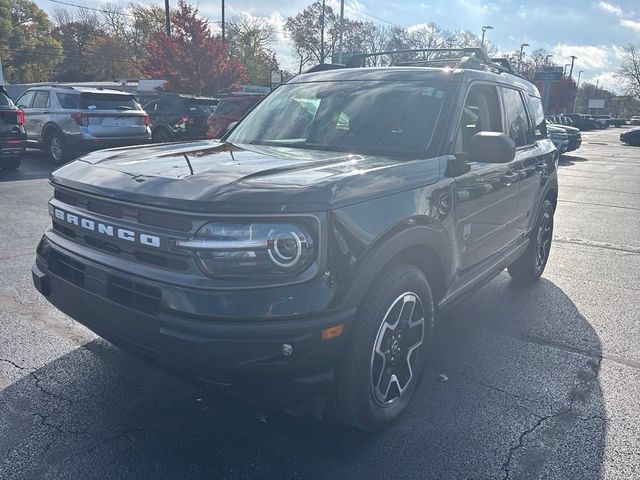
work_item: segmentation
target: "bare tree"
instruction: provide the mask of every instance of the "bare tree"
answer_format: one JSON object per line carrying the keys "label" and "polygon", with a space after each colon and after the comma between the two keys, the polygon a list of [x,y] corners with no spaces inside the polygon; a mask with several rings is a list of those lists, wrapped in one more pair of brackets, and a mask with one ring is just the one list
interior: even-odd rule
{"label": "bare tree", "polygon": [[623,57],[621,65],[616,75],[624,87],[628,95],[632,95],[637,98],[640,98],[640,45],[629,44],[623,48]]}

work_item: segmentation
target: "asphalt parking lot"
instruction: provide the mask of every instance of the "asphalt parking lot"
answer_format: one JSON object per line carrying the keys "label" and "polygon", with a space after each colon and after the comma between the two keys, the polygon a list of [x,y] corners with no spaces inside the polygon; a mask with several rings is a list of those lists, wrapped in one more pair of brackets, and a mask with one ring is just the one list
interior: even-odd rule
{"label": "asphalt parking lot", "polygon": [[209,394],[117,349],[53,309],[31,286],[30,268],[38,239],[49,221],[46,206],[51,191],[46,179],[52,169],[42,154],[29,151],[20,171],[0,176],[0,479],[105,478],[322,479],[498,479],[502,478],[613,479],[640,479],[640,148],[624,146],[617,139],[622,129],[612,128],[605,131],[587,132],[581,149],[563,157],[559,175],[561,188],[551,257],[542,281],[531,288],[515,287],[505,273],[448,312],[438,327],[437,340],[413,407],[393,428],[379,434],[364,434],[339,426],[252,409]]}

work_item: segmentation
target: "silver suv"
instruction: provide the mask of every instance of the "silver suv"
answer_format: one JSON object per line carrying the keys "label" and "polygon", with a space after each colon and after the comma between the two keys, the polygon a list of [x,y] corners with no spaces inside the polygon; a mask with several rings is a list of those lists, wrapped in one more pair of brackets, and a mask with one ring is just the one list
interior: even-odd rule
{"label": "silver suv", "polygon": [[151,138],[149,123],[149,117],[137,102],[134,95],[122,91],[93,88],[62,86],[44,86],[27,90],[16,101],[17,106],[25,112],[25,126],[27,133],[29,147],[45,150],[53,163],[59,164],[69,160],[79,153],[104,148],[149,143]]}

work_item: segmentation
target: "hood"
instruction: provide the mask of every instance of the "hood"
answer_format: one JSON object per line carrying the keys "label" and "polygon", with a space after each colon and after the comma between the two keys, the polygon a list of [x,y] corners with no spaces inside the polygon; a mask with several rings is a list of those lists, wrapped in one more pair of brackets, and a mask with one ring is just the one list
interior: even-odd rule
{"label": "hood", "polygon": [[353,154],[292,148],[234,145],[209,141],[200,141],[131,148],[110,149],[92,153],[53,172],[51,179],[52,184],[128,202],[193,211],[218,212],[275,211],[319,211],[439,181],[440,162],[436,159],[424,160],[400,160],[382,156]]}

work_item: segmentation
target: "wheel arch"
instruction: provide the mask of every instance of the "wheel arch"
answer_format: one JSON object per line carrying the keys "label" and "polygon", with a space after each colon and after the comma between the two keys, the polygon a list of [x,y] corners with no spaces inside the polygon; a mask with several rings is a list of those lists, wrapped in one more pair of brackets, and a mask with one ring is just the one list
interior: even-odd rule
{"label": "wheel arch", "polygon": [[42,131],[42,142],[44,143],[49,135],[54,132],[61,134],[59,135],[63,135],[62,129],[57,125],[53,122],[48,122],[43,126]]}
{"label": "wheel arch", "polygon": [[434,299],[435,304],[444,296],[450,283],[452,272],[445,266],[452,265],[453,255],[450,242],[444,232],[427,225],[418,225],[388,235],[380,239],[369,248],[368,252],[361,261],[362,265],[354,276],[351,287],[344,299],[345,305],[351,307],[359,305],[375,280],[388,265],[394,262],[402,262],[416,267],[424,273],[430,285]]}

